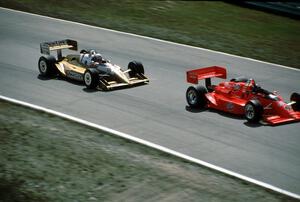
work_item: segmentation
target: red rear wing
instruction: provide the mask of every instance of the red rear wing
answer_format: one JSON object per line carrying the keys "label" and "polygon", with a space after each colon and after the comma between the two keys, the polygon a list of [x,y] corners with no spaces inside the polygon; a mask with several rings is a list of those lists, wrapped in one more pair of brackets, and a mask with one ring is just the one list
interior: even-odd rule
{"label": "red rear wing", "polygon": [[227,75],[226,70],[224,67],[214,66],[210,67],[208,67],[191,70],[186,72],[187,74],[187,82],[195,84],[198,84],[198,80],[200,80],[208,78],[216,77],[226,79]]}

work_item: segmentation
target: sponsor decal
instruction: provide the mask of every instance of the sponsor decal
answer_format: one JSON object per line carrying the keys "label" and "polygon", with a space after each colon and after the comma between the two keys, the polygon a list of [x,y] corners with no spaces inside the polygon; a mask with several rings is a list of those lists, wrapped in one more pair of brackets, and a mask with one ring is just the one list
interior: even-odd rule
{"label": "sponsor decal", "polygon": [[68,41],[66,40],[62,40],[60,41],[49,42],[41,43],[40,45],[41,53],[46,54],[48,54],[49,56],[50,52],[50,47],[60,46],[67,45],[68,45]]}
{"label": "sponsor decal", "polygon": [[234,108],[234,104],[229,102],[226,104],[226,107],[228,111],[232,111]]}
{"label": "sponsor decal", "polygon": [[83,80],[83,76],[79,73],[72,71],[68,70],[70,71],[66,71],[66,73],[67,77],[77,80],[82,81]]}
{"label": "sponsor decal", "polygon": [[62,41],[47,42],[46,44],[49,46],[57,46],[68,45],[67,41],[65,40],[60,40]]}
{"label": "sponsor decal", "polygon": [[188,73],[188,76],[192,79],[197,79],[198,78],[196,74],[192,72]]}
{"label": "sponsor decal", "polygon": [[46,54],[50,54],[49,45],[45,43],[43,43],[40,45],[41,53]]}

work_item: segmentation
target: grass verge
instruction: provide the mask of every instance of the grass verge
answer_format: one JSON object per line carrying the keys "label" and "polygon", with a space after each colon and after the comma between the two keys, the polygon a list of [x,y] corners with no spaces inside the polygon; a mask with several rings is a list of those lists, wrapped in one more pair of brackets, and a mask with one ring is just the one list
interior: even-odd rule
{"label": "grass verge", "polygon": [[118,1],[88,0],[90,1],[78,0],[79,1],[60,0],[0,0],[0,6],[16,9],[39,14],[60,18],[113,29],[133,33],[144,35],[167,40],[201,47],[280,64],[300,68],[300,25],[299,20],[292,19],[272,14],[241,7],[236,5],[222,2],[196,1],[136,1],[132,0]]}
{"label": "grass verge", "polygon": [[211,170],[167,154],[97,130],[57,117],[5,102],[0,100],[0,201],[173,201],[277,201],[294,201],[291,198]]}

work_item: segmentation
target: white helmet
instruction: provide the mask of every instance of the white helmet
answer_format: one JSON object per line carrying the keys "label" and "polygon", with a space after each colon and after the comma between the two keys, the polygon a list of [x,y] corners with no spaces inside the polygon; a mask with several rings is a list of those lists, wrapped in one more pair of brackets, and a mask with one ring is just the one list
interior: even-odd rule
{"label": "white helmet", "polygon": [[90,50],[89,53],[91,55],[95,55],[96,53],[96,51],[94,50]]}
{"label": "white helmet", "polygon": [[102,58],[101,54],[97,53],[93,56],[93,59],[91,59],[95,62],[97,62],[101,63],[102,62]]}

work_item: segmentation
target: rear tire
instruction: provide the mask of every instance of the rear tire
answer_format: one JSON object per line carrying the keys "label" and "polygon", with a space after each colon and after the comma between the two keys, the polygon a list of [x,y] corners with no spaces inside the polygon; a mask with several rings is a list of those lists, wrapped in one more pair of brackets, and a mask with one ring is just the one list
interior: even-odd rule
{"label": "rear tire", "polygon": [[86,70],[84,74],[84,82],[87,88],[90,89],[95,89],[99,84],[99,79],[100,81],[99,74],[98,70],[90,68]]}
{"label": "rear tire", "polygon": [[244,109],[245,109],[245,116],[248,121],[248,122],[255,123],[256,123],[261,119],[263,111],[263,108],[261,104],[258,100],[251,100],[247,102]]}
{"label": "rear tire", "polygon": [[45,57],[43,56],[40,57],[38,62],[38,66],[40,74],[41,75],[45,77],[49,77],[55,75],[57,72],[55,65],[56,61],[55,57],[50,55],[50,56]]}
{"label": "rear tire", "polygon": [[144,68],[141,62],[135,61],[133,61],[128,64],[128,69],[132,70],[130,71],[129,72],[129,76],[132,77],[136,76],[138,74],[144,74]]}
{"label": "rear tire", "polygon": [[294,111],[300,111],[300,94],[295,92],[293,93],[292,94],[290,98],[290,101],[293,102],[293,101],[297,103],[292,104],[292,107]]}
{"label": "rear tire", "polygon": [[187,89],[186,93],[186,97],[187,103],[188,103],[190,107],[195,108],[203,108],[205,107],[207,103],[207,99],[205,95],[205,94],[209,92],[207,91],[206,87],[202,86],[197,86],[195,87],[191,86]]}

